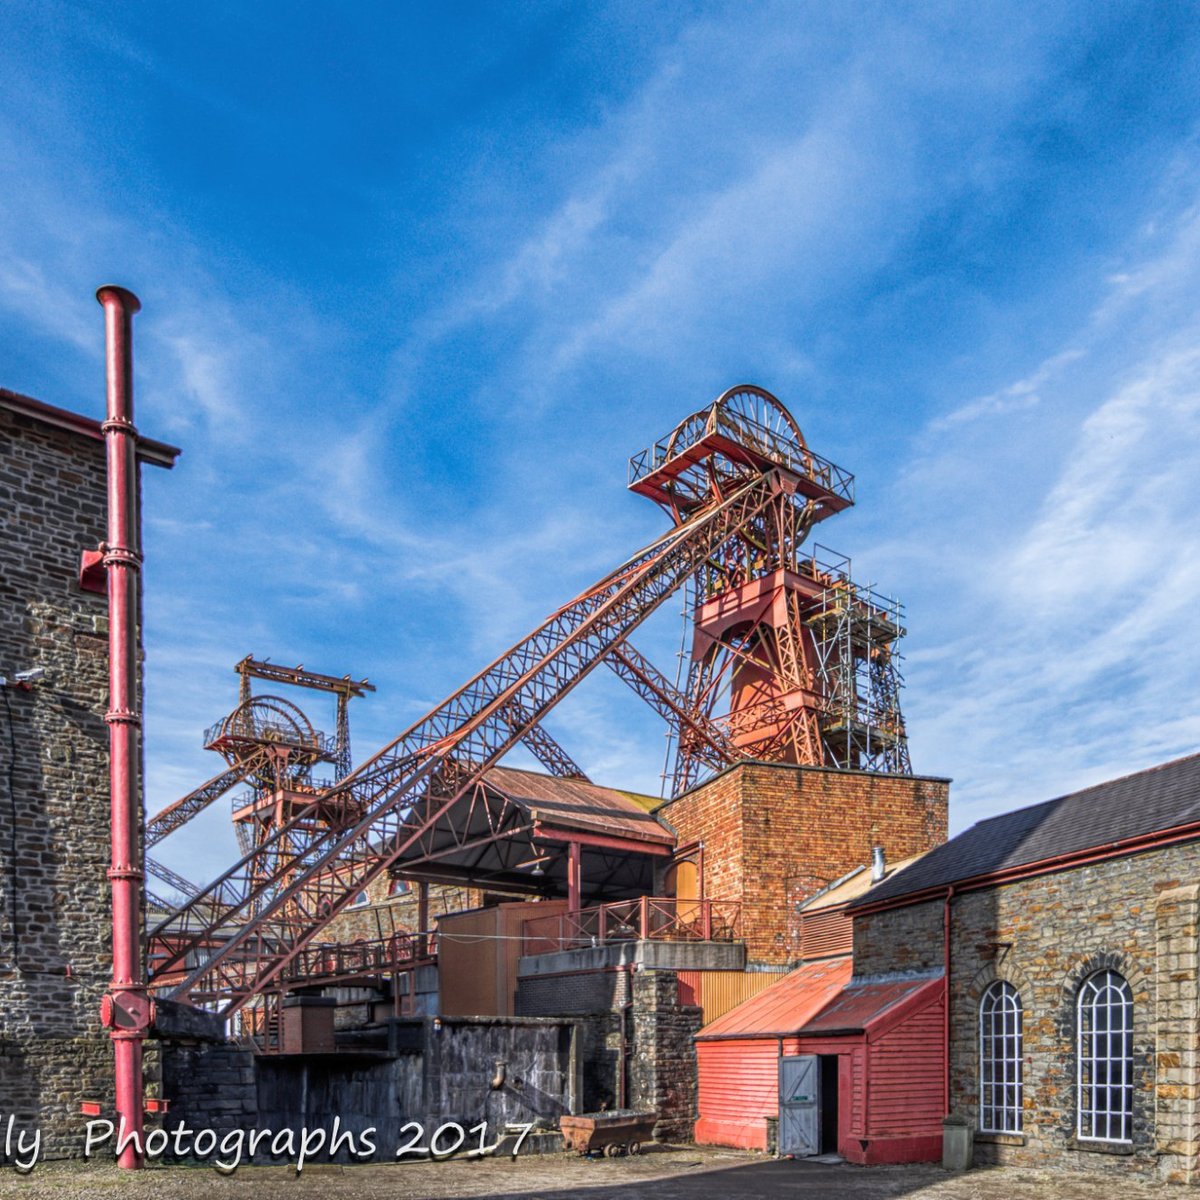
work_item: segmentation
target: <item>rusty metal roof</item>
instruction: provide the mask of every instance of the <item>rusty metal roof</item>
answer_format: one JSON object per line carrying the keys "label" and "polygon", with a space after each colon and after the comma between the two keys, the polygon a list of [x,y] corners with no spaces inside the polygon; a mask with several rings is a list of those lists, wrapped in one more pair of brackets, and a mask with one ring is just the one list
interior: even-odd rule
{"label": "rusty metal roof", "polygon": [[899,1004],[925,989],[929,990],[931,999],[940,988],[942,981],[939,976],[891,980],[848,986],[830,1003],[813,1017],[805,1022],[799,1032],[804,1035],[862,1032],[877,1023]]}
{"label": "rusty metal roof", "polygon": [[551,776],[518,768],[494,767],[483,777],[486,784],[502,792],[531,812],[535,818],[551,825],[674,845],[676,839],[647,809],[659,803],[658,798],[601,786],[580,780]]}
{"label": "rusty metal roof", "polygon": [[850,980],[852,967],[849,957],[806,964],[785,976],[777,983],[734,1008],[706,1026],[696,1035],[698,1040],[792,1036],[836,997]]}

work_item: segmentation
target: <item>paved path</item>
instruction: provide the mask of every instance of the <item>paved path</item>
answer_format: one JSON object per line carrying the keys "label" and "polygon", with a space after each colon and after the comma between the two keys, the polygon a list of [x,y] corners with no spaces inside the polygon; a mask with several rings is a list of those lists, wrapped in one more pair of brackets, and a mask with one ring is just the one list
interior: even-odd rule
{"label": "paved path", "polygon": [[585,1160],[568,1154],[495,1159],[336,1167],[309,1164],[299,1178],[290,1168],[245,1167],[229,1178],[210,1168],[156,1168],[135,1174],[119,1172],[110,1165],[42,1164],[26,1177],[0,1167],[0,1197],[30,1200],[62,1200],[67,1197],[202,1200],[441,1200],[540,1197],[546,1200],[784,1200],[794,1197],[851,1200],[1095,1200],[1119,1189],[1122,1200],[1158,1200],[1175,1195],[1175,1189],[1026,1170],[993,1169],[952,1176],[933,1166],[874,1168],[773,1161],[757,1155],[695,1147],[655,1147],[635,1158]]}

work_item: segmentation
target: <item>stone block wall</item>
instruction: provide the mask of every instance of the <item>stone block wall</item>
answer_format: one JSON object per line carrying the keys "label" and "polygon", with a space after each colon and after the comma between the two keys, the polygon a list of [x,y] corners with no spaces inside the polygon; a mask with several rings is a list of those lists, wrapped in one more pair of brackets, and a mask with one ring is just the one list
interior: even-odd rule
{"label": "stone block wall", "polygon": [[[520,1016],[567,1016],[575,1019],[579,1031],[578,1051],[581,1063],[582,1085],[581,1107],[585,1112],[618,1107],[623,1053],[622,1046],[630,1037],[627,1012],[632,998],[631,975],[627,969],[617,968],[538,976],[523,976],[518,980],[517,1011]],[[624,1055],[630,1054],[630,1046],[625,1044]]]}
{"label": "stone block wall", "polygon": [[83,1125],[78,1109],[81,1097],[112,1105],[112,1049],[98,1021],[99,1002],[110,978],[109,823],[107,703],[107,629],[105,597],[82,592],[76,582],[80,552],[102,541],[105,523],[105,468],[102,442],[0,408],[0,672],[10,677],[17,671],[41,667],[47,674],[29,691],[5,688],[0,712],[0,1110],[42,1130],[46,1157],[80,1153]]}
{"label": "stone block wall", "polygon": [[162,1093],[170,1100],[170,1110],[161,1123],[169,1131],[185,1125],[192,1130],[211,1129],[219,1135],[238,1129],[254,1127],[258,1117],[256,1059],[252,1050],[234,1043],[182,1043],[163,1041],[158,1043]]}
{"label": "stone block wall", "polygon": [[873,914],[853,915],[853,974],[859,978],[907,972],[924,972],[942,968],[944,959],[944,910],[942,900],[934,900]]}
{"label": "stone block wall", "polygon": [[677,974],[666,971],[644,971],[634,974],[632,1017],[633,1047],[630,1076],[630,1107],[655,1111],[659,1118],[653,1134],[660,1141],[690,1141],[697,1114],[697,1062],[694,1038],[703,1023],[700,1006],[679,1004]]}
{"label": "stone block wall", "polygon": [[[1194,1182],[1200,1148],[1200,992],[1197,981],[1197,928],[1200,921],[1200,850],[1195,843],[1162,848],[955,896],[951,904],[950,1041],[951,1111],[979,1129],[979,1002],[986,988],[1000,978],[1019,991],[1023,1010],[1023,1127],[1019,1135],[975,1135],[975,1163],[996,1163]],[[1133,1119],[1131,1144],[1111,1145],[1077,1139],[1077,999],[1080,986],[1092,972],[1112,969],[1129,981],[1133,996]],[[933,901],[855,918],[855,972],[861,974],[939,966],[942,960],[942,901]]]}
{"label": "stone block wall", "polygon": [[694,1037],[703,1024],[701,1006],[680,1003],[678,975],[674,970],[616,969],[521,977],[517,998],[522,1012],[571,1015],[578,1023],[583,1089],[582,1108],[590,1112],[620,1106],[624,1074],[626,1107],[655,1111],[659,1117],[654,1136],[661,1141],[691,1141],[697,1106],[697,1067]]}
{"label": "stone block wall", "polygon": [[873,846],[882,845],[891,862],[931,849],[945,841],[947,828],[948,780],[779,764],[743,763],[656,811],[677,832],[680,842],[704,841],[704,893],[711,898],[741,901],[741,925],[750,963],[780,965],[796,961],[800,957],[798,905],[852,868],[869,863]]}
{"label": "stone block wall", "polygon": [[[367,903],[349,906],[330,922],[320,935],[320,941],[346,943],[390,937],[394,932],[418,932],[418,885],[413,882],[403,894],[390,895],[392,880],[385,872],[367,887]],[[482,899],[482,892],[477,889],[439,885],[429,886],[428,913],[431,924],[440,915],[461,911],[478,906]]]}
{"label": "stone block wall", "polygon": [[1155,915],[1156,938],[1155,989],[1157,994],[1155,1039],[1156,1065],[1156,1136],[1160,1175],[1168,1181],[1193,1184],[1200,1182],[1200,981],[1198,967],[1200,919],[1200,883],[1190,883],[1158,893]]}

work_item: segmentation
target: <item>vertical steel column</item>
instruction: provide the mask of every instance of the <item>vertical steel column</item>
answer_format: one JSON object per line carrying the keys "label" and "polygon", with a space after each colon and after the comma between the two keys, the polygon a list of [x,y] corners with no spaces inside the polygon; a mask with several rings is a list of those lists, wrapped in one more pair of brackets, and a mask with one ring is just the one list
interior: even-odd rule
{"label": "vertical steel column", "polygon": [[581,843],[572,839],[568,844],[568,911],[572,913],[578,912],[582,906],[581,901],[582,876],[581,867]]}
{"label": "vertical steel column", "polygon": [[420,940],[419,945],[422,953],[428,953],[433,942],[429,928],[429,886],[427,882],[418,882],[417,935]]}
{"label": "vertical steel column", "polygon": [[102,1018],[114,1042],[117,1117],[123,1134],[135,1134],[119,1157],[119,1167],[133,1169],[141,1168],[144,1115],[142,1044],[150,1026],[150,1004],[143,972],[140,923],[142,870],[139,836],[141,817],[141,723],[138,686],[138,641],[140,554],[136,449],[137,433],[132,420],[132,316],[141,308],[138,298],[124,288],[105,286],[96,295],[105,311],[107,406],[103,430],[106,448],[108,505],[106,542],[103,549],[108,595],[110,696],[106,718],[110,730],[111,880],[113,923],[113,969],[111,986],[102,1006]]}

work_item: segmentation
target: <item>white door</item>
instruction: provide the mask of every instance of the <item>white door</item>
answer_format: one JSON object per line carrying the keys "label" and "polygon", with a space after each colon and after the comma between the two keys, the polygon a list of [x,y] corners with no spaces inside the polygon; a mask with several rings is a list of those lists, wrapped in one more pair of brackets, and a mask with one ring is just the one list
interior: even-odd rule
{"label": "white door", "polygon": [[820,1145],[819,1112],[819,1089],[820,1075],[817,1055],[781,1057],[779,1071],[779,1113],[778,1134],[780,1155],[808,1156],[818,1154]]}

